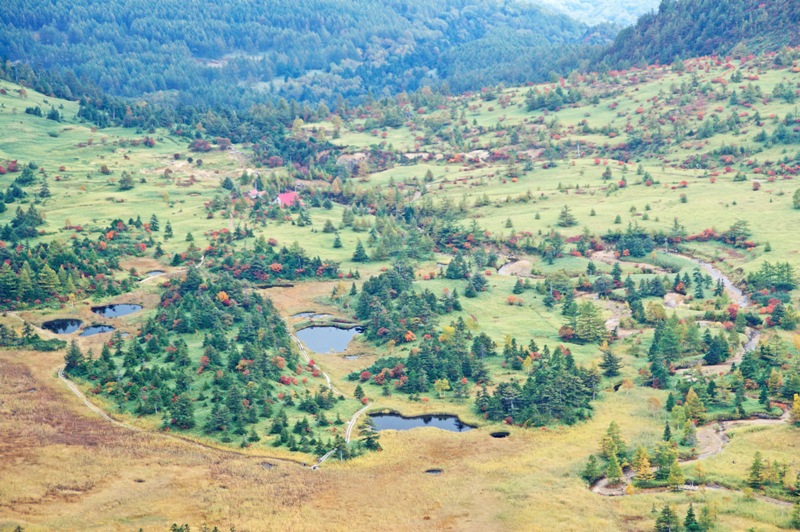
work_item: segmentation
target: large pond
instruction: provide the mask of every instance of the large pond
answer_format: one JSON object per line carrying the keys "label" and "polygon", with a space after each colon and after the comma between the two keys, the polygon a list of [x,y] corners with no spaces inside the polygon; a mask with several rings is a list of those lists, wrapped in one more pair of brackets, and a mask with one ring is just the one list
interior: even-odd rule
{"label": "large pond", "polygon": [[310,327],[302,329],[295,334],[310,350],[319,353],[340,352],[345,350],[353,337],[364,332],[361,327],[342,328],[330,326],[323,327]]}
{"label": "large pond", "polygon": [[451,415],[427,415],[411,417],[405,417],[396,413],[377,413],[369,415],[377,431],[388,430],[409,430],[422,427],[433,427],[454,432],[465,432],[475,428],[462,422],[457,416]]}
{"label": "large pond", "polygon": [[82,321],[77,319],[58,319],[47,321],[42,324],[42,328],[57,334],[69,334],[78,330],[81,325]]}
{"label": "large pond", "polygon": [[107,318],[112,318],[124,316],[138,311],[144,308],[140,305],[132,304],[113,304],[109,305],[92,307],[92,312]]}
{"label": "large pond", "polygon": [[98,334],[112,332],[116,329],[114,327],[106,325],[92,325],[84,329],[79,336],[84,337],[92,336]]}

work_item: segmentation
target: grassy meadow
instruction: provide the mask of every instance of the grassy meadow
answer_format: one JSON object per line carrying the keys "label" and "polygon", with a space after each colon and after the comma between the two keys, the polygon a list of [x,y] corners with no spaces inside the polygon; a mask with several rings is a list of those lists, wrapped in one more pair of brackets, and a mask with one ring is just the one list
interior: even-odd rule
{"label": "grassy meadow", "polygon": [[[611,345],[624,364],[619,377],[603,380],[591,420],[574,425],[524,429],[489,422],[476,412],[473,401],[428,394],[417,402],[398,392],[385,397],[378,386],[364,385],[374,410],[389,409],[408,415],[450,412],[478,428],[458,435],[429,429],[381,434],[382,449],[347,462],[328,461],[316,472],[295,464],[315,457],[272,448],[266,441],[245,450],[210,442],[198,428],[184,441],[156,431],[159,419],[122,415],[96,397],[91,400],[140,432],[111,425],[94,414],[55,377],[64,354],[0,350],[0,525],[0,529],[166,530],[172,523],[246,530],[460,529],[466,530],[652,530],[657,515],[650,510],[670,504],[682,518],[690,504],[712,508],[718,530],[778,530],[788,527],[791,508],[744,491],[747,469],[756,450],[799,471],[800,430],[787,424],[734,427],[723,451],[701,462],[708,480],[734,489],[687,492],[642,492],[626,497],[600,497],[589,490],[579,474],[613,420],[630,448],[654,445],[661,437],[666,413],[650,409],[649,399],[665,404],[668,391],[642,387],[613,390],[625,378],[635,382],[646,365],[653,329],[642,329]],[[770,134],[795,106],[776,98],[744,108],[711,96],[732,69],[709,58],[686,61],[686,72],[664,67],[568,81],[587,93],[582,101],[557,111],[525,110],[526,87],[501,88],[489,102],[477,94],[448,98],[441,109],[427,108],[401,127],[365,129],[368,119],[352,119],[332,142],[345,152],[362,153],[377,145],[404,153],[429,153],[432,159],[372,169],[355,184],[357,191],[398,192],[410,204],[449,204],[460,213],[463,228],[474,224],[492,237],[502,265],[508,257],[527,261],[532,284],[562,270],[573,279],[585,273],[590,259],[566,255],[549,264],[536,254],[519,253],[502,245],[513,234],[535,240],[558,228],[567,237],[627,229],[629,224],[667,232],[677,219],[690,235],[711,228],[722,233],[738,220],[747,220],[755,246],[744,250],[712,242],[687,244],[684,251],[714,261],[736,281],[765,262],[785,261],[800,269],[800,211],[792,207],[792,196],[800,185],[791,172],[770,177],[769,171],[800,164],[799,144],[765,146],[753,139],[763,129]],[[176,238],[161,242],[166,256],[123,261],[124,269],[175,271],[168,259],[187,248],[187,232],[204,249],[209,231],[248,225],[255,234],[240,243],[251,247],[259,237],[276,239],[281,246],[298,242],[309,255],[340,262],[340,272],[359,271],[361,280],[313,281],[263,290],[292,328],[309,324],[290,317],[306,310],[352,319],[352,299],[331,297],[337,288],[358,284],[390,267],[393,260],[353,262],[353,249],[370,234],[340,226],[345,206],[310,207],[311,227],[284,220],[252,225],[245,215],[209,217],[205,204],[219,194],[222,179],[257,172],[246,148],[197,154],[187,150],[188,141],[163,130],[144,132],[121,128],[96,129],[77,118],[78,105],[31,92],[23,99],[11,83],[0,82],[0,161],[35,162],[53,194],[36,206],[47,216],[41,241],[72,238],[67,225],[81,225],[91,236],[116,218],[171,221]],[[443,327],[462,317],[472,331],[487,333],[501,348],[508,338],[556,347],[564,317],[535,290],[526,290],[512,306],[508,299],[518,278],[487,267],[488,291],[461,300],[464,310],[441,317]],[[134,292],[100,301],[142,303],[144,312],[114,320],[98,320],[85,300],[46,311],[30,310],[0,317],[0,323],[19,329],[21,319],[37,326],[50,318],[73,317],[110,324],[133,335],[159,303],[159,281],[142,283]],[[357,337],[343,354],[312,355],[349,399],[325,415],[347,419],[360,407],[352,397],[357,383],[346,378],[386,355],[404,355],[418,344],[377,346]],[[635,151],[626,163],[597,153],[660,122],[673,136],[660,152]],[[759,58],[732,68],[756,79],[730,85],[727,90],[754,83],[768,96],[778,83],[800,84],[800,74]],[[434,276],[452,257],[442,248],[433,257],[415,265],[415,289],[464,293],[467,283]],[[647,264],[693,272],[694,262],[656,254],[620,262],[623,274],[648,281]],[[740,129],[699,140],[685,133],[712,119],[747,113]],[[577,363],[591,367],[602,360],[598,345],[569,345]],[[698,318],[716,303],[708,290],[706,300],[674,308],[680,319]],[[498,357],[486,361],[494,383],[522,378]],[[425,130],[427,120],[465,130],[461,144]],[[726,171],[714,151],[731,144],[746,150]],[[624,304],[601,301],[603,319],[618,320],[630,314]],[[60,123],[23,112],[28,106],[56,107],[64,118]],[[680,97],[680,86],[709,85],[708,98]],[[579,222],[575,227],[557,228],[557,217],[566,204]],[[475,150],[511,152],[510,158],[455,157]],[[82,347],[98,353],[106,337],[79,338]],[[692,169],[684,161],[707,154],[714,166]],[[333,248],[334,234],[321,232],[327,220],[337,226],[343,247]],[[123,170],[134,176],[134,190],[118,190]],[[189,342],[193,364],[201,357],[201,335]],[[0,214],[0,226],[11,221],[19,201]],[[306,125],[332,138],[331,122]],[[609,275],[612,264],[596,260],[597,272]],[[0,188],[7,188],[15,176],[0,174]],[[488,434],[501,428],[512,434],[497,440]],[[512,158],[530,152],[530,167]],[[152,148],[137,142],[145,135],[157,141]],[[696,463],[682,467],[688,478],[696,473]],[[758,110],[763,128],[747,121]],[[431,467],[445,470],[441,476],[424,474]],[[555,166],[542,152],[556,150]],[[514,130],[522,139],[515,145],[508,139]],[[533,88],[555,91],[557,83]],[[733,181],[737,172],[745,172],[745,181]]]}

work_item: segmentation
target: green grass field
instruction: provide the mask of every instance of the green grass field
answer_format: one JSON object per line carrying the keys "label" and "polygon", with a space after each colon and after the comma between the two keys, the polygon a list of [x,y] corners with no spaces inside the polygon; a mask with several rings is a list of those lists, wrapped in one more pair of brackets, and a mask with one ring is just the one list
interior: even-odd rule
{"label": "green grass field", "polygon": [[[354,193],[399,194],[409,206],[450,204],[464,229],[474,223],[488,237],[502,265],[508,256],[528,261],[532,284],[562,271],[574,279],[585,273],[590,259],[566,255],[549,264],[538,255],[511,249],[505,244],[513,234],[536,242],[553,229],[573,238],[585,229],[597,236],[637,224],[649,230],[668,231],[677,219],[690,235],[712,227],[722,233],[738,220],[747,220],[755,247],[747,250],[714,242],[686,244],[683,251],[712,260],[736,281],[766,262],[786,261],[800,271],[800,210],[794,209],[791,198],[800,185],[791,173],[769,177],[768,172],[800,165],[799,144],[765,145],[753,139],[762,128],[749,121],[757,110],[769,135],[795,106],[777,98],[756,100],[750,107],[733,106],[714,80],[731,74],[708,58],[686,62],[690,72],[678,73],[668,67],[575,81],[585,94],[581,103],[555,111],[525,111],[526,88],[505,88],[494,102],[471,96],[449,98],[446,109],[430,109],[409,119],[410,126],[364,130],[365,120],[351,120],[333,143],[349,153],[365,152],[375,145],[402,153],[429,153],[438,159],[374,169],[366,179],[353,179]],[[481,427],[458,436],[428,430],[383,434],[383,450],[343,464],[328,463],[324,479],[313,481],[314,496],[300,503],[294,490],[300,476],[286,472],[286,493],[269,492],[278,502],[274,511],[290,528],[333,523],[331,529],[348,528],[342,511],[380,520],[373,496],[403,501],[405,507],[388,509],[389,528],[420,528],[426,515],[437,528],[651,530],[656,517],[650,510],[670,503],[682,517],[690,504],[714,508],[719,530],[776,530],[788,526],[788,509],[742,491],[755,449],[798,472],[798,429],[788,424],[734,428],[723,451],[702,461],[708,479],[735,491],[665,492],[606,498],[591,493],[579,476],[588,456],[599,451],[601,437],[612,420],[618,423],[629,448],[654,445],[661,437],[665,413],[648,408],[648,398],[664,404],[668,392],[640,386],[613,391],[622,378],[639,384],[653,334],[652,328],[641,328],[610,347],[624,362],[620,377],[602,380],[592,419],[576,425],[528,429],[510,426],[511,438],[496,441],[487,435],[499,425],[480,418],[471,399],[437,398],[433,392],[417,402],[400,393],[383,397],[378,386],[364,385],[374,409],[392,409],[407,414],[450,412]],[[41,241],[71,238],[64,225],[82,225],[93,239],[115,218],[170,221],[176,237],[162,243],[166,257],[132,262],[138,268],[167,269],[170,257],[187,249],[186,234],[192,233],[200,249],[208,245],[204,232],[247,225],[255,234],[237,245],[252,247],[258,237],[277,239],[279,247],[297,242],[309,255],[340,262],[340,272],[359,271],[362,282],[392,265],[394,259],[359,263],[352,260],[357,241],[368,242],[369,232],[340,227],[344,206],[310,208],[310,227],[283,220],[253,223],[244,215],[208,217],[205,205],[219,193],[222,179],[260,170],[237,151],[189,152],[187,140],[160,129],[150,133],[121,128],[96,130],[76,117],[78,105],[32,93],[22,99],[10,83],[0,81],[0,130],[0,164],[36,162],[53,195],[37,205],[48,219]],[[489,289],[474,298],[462,297],[467,283],[433,276],[452,256],[440,248],[432,259],[415,264],[417,290],[458,290],[464,310],[440,317],[441,327],[463,317],[474,333],[486,332],[501,348],[508,338],[554,347],[564,342],[557,333],[565,321],[559,306],[548,310],[540,293],[530,289],[519,295],[522,304],[508,305],[517,278],[487,267]],[[186,520],[262,529],[266,518],[224,509],[247,501],[263,480],[245,475],[232,480],[230,497],[211,490],[202,496],[213,510],[185,509]],[[286,319],[298,311],[315,310],[351,319],[352,309],[330,299],[336,280],[265,290]],[[358,360],[328,354],[316,358],[342,391],[351,397],[356,384],[345,377],[371,364],[378,356],[406,354],[418,342],[391,349],[358,339],[346,351]],[[800,75],[761,58],[739,68],[769,96],[778,83],[798,84]],[[650,281],[649,265],[692,273],[694,262],[659,252],[639,258],[621,258],[622,273]],[[80,497],[55,515],[67,516],[78,509],[105,514],[97,526],[159,528],[166,522],[116,521],[106,502]],[[610,147],[657,130],[667,138],[662,150],[633,151],[627,164],[614,159]],[[121,330],[135,332],[156,306],[160,289],[152,282],[123,297],[145,303],[146,311],[118,323]],[[76,521],[46,520],[43,513],[23,519],[12,503],[0,505],[0,530],[22,522],[45,528],[71,527]],[[690,133],[715,116],[721,120],[746,112],[740,128],[701,139]],[[81,301],[78,308],[28,312],[22,317],[37,325],[49,317],[89,316]],[[602,355],[597,344],[567,344],[579,365],[595,366]],[[699,318],[716,303],[707,289],[705,300],[675,307],[679,319]],[[525,377],[497,357],[486,361],[493,383]],[[733,145],[745,150],[728,173],[715,150]],[[53,354],[31,364],[42,383],[61,361]],[[624,305],[598,300],[604,320],[626,318]],[[64,116],[62,123],[24,113],[26,107],[39,105],[46,114],[52,104]],[[347,419],[360,406],[350,397],[325,415]],[[188,480],[170,493],[164,485],[155,491],[178,501],[190,497]],[[40,475],[40,465],[26,460],[10,486],[23,485],[23,474]],[[141,468],[154,443],[127,453],[125,459]],[[557,228],[558,215],[566,204],[577,219],[575,227]],[[448,472],[438,480],[409,472],[441,465]],[[343,247],[333,248],[334,234],[321,232],[328,219],[337,227]],[[131,173],[136,184],[131,191],[118,190],[122,171]],[[193,364],[199,359],[202,337],[196,335],[190,343]],[[12,203],[0,217],[0,226],[10,222],[19,203]],[[682,163],[693,156],[705,157],[707,170]],[[266,441],[247,452],[269,456],[272,451]],[[308,522],[299,510],[287,510],[294,503],[305,511],[320,511]],[[154,429],[156,421],[127,418],[128,422]],[[594,260],[599,273],[610,274],[611,263]],[[10,186],[15,174],[0,175],[0,189]],[[146,135],[156,139],[156,146],[133,145]],[[473,149],[491,154],[485,161],[471,160]],[[27,355],[8,354],[9,361],[25,365]],[[653,179],[652,187],[641,183],[638,167]],[[0,503],[14,498],[11,488],[2,488]],[[80,340],[98,352],[101,339]],[[758,409],[755,394],[749,393],[747,408]],[[331,139],[331,123],[306,125],[325,129]],[[18,328],[20,324],[7,315],[1,322]],[[685,86],[708,87],[703,96]],[[328,185],[317,181],[310,186],[324,192]],[[362,218],[371,226],[377,219],[372,213]],[[289,168],[278,168],[279,176],[293,175]],[[745,181],[733,182],[738,171],[745,172]],[[33,494],[27,508],[40,508]],[[612,179],[603,181],[605,168],[611,168]],[[557,154],[553,168],[547,150]],[[789,345],[791,332],[779,333]],[[189,435],[203,440],[200,428]],[[626,178],[624,189],[611,185]],[[556,90],[550,83],[535,90]],[[74,473],[60,472],[71,483]],[[192,473],[202,468],[192,460]]]}

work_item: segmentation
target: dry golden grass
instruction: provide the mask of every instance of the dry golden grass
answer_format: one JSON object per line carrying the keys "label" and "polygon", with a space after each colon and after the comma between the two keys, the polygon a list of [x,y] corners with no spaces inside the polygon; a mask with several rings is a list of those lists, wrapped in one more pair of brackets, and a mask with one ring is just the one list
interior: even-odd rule
{"label": "dry golden grass", "polygon": [[[586,456],[595,451],[600,434],[612,419],[620,419],[623,433],[631,443],[656,437],[661,423],[648,420],[643,398],[646,390],[611,396],[600,407],[594,419],[578,427],[528,431],[514,428],[509,439],[491,439],[486,428],[455,435],[431,428],[383,435],[384,450],[347,463],[328,462],[318,471],[261,457],[204,449],[154,433],[128,431],[96,417],[54,376],[61,355],[4,351],[0,355],[0,531],[20,524],[27,530],[166,530],[173,522],[236,528],[240,530],[326,530],[381,529],[536,530],[651,530],[650,506],[668,501],[685,510],[689,495],[659,494],[607,499],[590,493],[576,475]],[[740,495],[709,492],[703,496],[731,513],[719,513],[722,529],[738,529],[781,520],[780,510],[758,500],[739,505]],[[424,473],[427,468],[442,468],[445,474],[433,477]],[[265,461],[278,465],[273,469],[264,468]]]}

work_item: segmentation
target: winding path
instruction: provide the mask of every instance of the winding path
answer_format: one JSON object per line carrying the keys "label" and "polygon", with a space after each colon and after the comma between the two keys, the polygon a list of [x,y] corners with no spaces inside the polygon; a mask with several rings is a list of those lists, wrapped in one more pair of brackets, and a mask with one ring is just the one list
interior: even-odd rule
{"label": "winding path", "polygon": [[[310,363],[311,359],[306,350],[304,345],[294,333],[290,333],[291,338],[293,339],[297,346],[300,352],[301,356],[305,361],[306,363]],[[314,366],[319,370],[326,380],[329,390],[340,395],[344,395],[342,392],[333,386],[332,381],[329,375],[318,366]]]}
{"label": "winding path", "polygon": [[[789,422],[791,412],[786,409],[779,419],[764,419],[760,418],[722,422],[715,427],[708,424],[698,429],[697,435],[701,450],[696,458],[678,461],[681,464],[691,464],[696,463],[721,453],[724,448],[730,440],[726,430],[742,426],[748,426],[771,425]],[[608,497],[625,496],[627,487],[635,477],[635,473],[632,468],[627,468],[620,483],[611,486],[606,477],[601,478],[590,487],[591,491],[599,495]],[[756,495],[760,499],[777,504],[791,506],[791,503],[780,499]],[[707,489],[740,492],[740,490],[719,485],[712,484],[703,486]],[[639,489],[636,493],[648,493],[668,491],[667,487]],[[678,489],[684,491],[695,491],[701,488],[693,484],[685,484]],[[655,472],[656,468],[651,469]]]}
{"label": "winding path", "polygon": [[[696,458],[680,461],[681,465],[695,463],[721,453],[730,440],[727,431],[732,428],[743,426],[771,425],[788,422],[791,414],[790,410],[785,410],[779,419],[767,419],[759,418],[724,422],[700,427],[696,433],[700,450]],[[692,261],[703,269],[715,280],[722,280],[727,292],[740,307],[747,307],[751,303],[748,297],[722,272],[711,264],[689,256],[671,253],[670,254]],[[733,357],[721,364],[701,367],[702,374],[710,374],[730,369],[733,363],[740,363],[745,352],[755,349],[761,339],[761,331],[748,327],[748,340]],[[622,481],[612,486],[606,477],[601,478],[591,486],[591,492],[608,497],[625,496],[627,487],[635,477],[635,473],[631,467],[624,471]],[[691,484],[685,484],[677,489],[684,491],[697,491],[703,489],[741,493],[740,490],[715,484],[699,486]],[[757,499],[787,507],[793,506],[791,502],[762,495],[754,495]],[[669,491],[667,487],[639,489],[635,493],[651,493]],[[693,367],[677,371],[681,373],[692,371]]]}
{"label": "winding path", "polygon": [[[153,279],[164,276],[169,277],[182,273],[186,272],[189,268],[182,268],[169,272],[164,272],[149,276],[139,281],[139,284],[143,284]],[[198,268],[202,267],[206,256],[202,255],[200,262],[195,266]]]}

